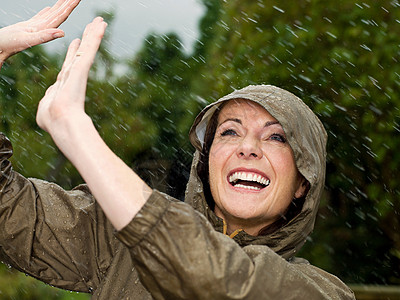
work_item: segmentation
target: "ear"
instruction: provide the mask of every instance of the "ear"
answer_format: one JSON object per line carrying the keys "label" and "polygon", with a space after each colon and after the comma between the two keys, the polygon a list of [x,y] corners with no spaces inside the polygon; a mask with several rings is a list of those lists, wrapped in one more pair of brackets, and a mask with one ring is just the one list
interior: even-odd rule
{"label": "ear", "polygon": [[294,196],[296,198],[301,198],[307,195],[310,185],[308,181],[307,181],[302,175],[299,181],[299,184]]}

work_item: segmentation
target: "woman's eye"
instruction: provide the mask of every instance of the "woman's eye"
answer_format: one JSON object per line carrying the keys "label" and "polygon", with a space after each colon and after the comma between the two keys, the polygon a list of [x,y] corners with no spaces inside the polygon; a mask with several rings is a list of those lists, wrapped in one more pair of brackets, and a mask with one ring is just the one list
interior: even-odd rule
{"label": "woman's eye", "polygon": [[286,142],[286,138],[282,135],[277,133],[275,133],[271,135],[270,139],[273,140],[278,141],[284,143]]}
{"label": "woman's eye", "polygon": [[232,129],[228,129],[226,130],[221,133],[221,137],[222,136],[237,135],[236,131]]}

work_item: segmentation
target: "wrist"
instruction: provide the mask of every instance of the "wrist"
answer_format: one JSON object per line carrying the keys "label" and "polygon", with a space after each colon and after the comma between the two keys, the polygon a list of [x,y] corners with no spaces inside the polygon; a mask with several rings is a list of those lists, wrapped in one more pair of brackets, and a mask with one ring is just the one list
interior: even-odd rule
{"label": "wrist", "polygon": [[81,143],[87,141],[92,134],[98,134],[91,119],[86,113],[83,112],[78,114],[72,114],[66,117],[57,119],[56,121],[53,121],[51,125],[47,127],[47,130],[58,147],[70,160],[73,159],[72,154],[76,153]]}

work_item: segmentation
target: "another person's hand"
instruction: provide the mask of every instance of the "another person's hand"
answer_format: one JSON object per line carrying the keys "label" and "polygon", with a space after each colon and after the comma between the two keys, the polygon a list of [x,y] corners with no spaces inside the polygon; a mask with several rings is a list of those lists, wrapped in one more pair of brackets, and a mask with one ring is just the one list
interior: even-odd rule
{"label": "another person's hand", "polygon": [[101,17],[97,17],[89,24],[86,27],[82,37],[82,42],[78,39],[74,40],[70,45],[62,68],[55,83],[49,87],[39,104],[37,115],[37,122],[40,127],[48,132],[55,138],[59,133],[64,131],[65,127],[73,123],[75,118],[78,118],[85,114],[84,107],[86,88],[89,72],[104,34],[107,25]]}
{"label": "another person's hand", "polygon": [[45,8],[29,20],[17,23],[0,29],[0,68],[5,60],[11,56],[21,51],[39,44],[45,43],[64,36],[64,32],[57,27],[63,23],[78,4],[79,4],[80,0],[58,0],[54,6]]}

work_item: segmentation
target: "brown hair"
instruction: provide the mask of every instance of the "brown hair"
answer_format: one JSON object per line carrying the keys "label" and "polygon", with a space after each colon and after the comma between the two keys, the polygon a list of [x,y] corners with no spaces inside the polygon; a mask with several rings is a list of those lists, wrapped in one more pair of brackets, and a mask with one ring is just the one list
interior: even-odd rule
{"label": "brown hair", "polygon": [[197,166],[197,171],[198,175],[201,180],[203,185],[203,189],[206,201],[210,208],[214,211],[215,203],[211,193],[209,181],[209,155],[210,151],[214,138],[218,123],[218,117],[221,110],[226,102],[223,102],[216,110],[208,122],[205,134],[204,139],[202,150],[200,153],[200,157],[199,162]]}

